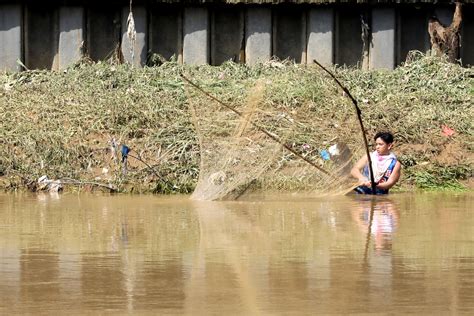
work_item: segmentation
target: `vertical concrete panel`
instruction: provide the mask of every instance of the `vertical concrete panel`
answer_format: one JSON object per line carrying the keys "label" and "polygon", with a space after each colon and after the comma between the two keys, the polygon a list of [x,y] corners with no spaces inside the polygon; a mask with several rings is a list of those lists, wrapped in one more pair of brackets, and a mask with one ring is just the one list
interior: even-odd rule
{"label": "vertical concrete panel", "polygon": [[363,60],[363,51],[364,45],[362,39],[361,13],[360,10],[354,7],[355,8],[339,8],[336,17],[336,49],[335,54],[336,63],[340,65],[354,66],[361,65]]}
{"label": "vertical concrete panel", "polygon": [[327,8],[318,8],[309,10],[308,27],[307,55],[308,63],[311,63],[316,60],[324,65],[330,65],[333,63],[334,49],[334,13],[333,9]]}
{"label": "vertical concrete panel", "polygon": [[474,66],[474,35],[473,37],[474,31],[474,7],[466,8],[468,7],[464,6],[461,39],[462,43],[461,48],[461,58],[463,65],[470,66]]}
{"label": "vertical concrete panel", "polygon": [[389,69],[393,69],[395,65],[395,45],[396,41],[395,37],[396,19],[395,9],[391,8],[374,8],[372,11],[372,41],[369,56],[369,65],[370,69],[378,69],[382,68]]}
{"label": "vertical concrete panel", "polygon": [[83,35],[84,29],[84,9],[81,7],[60,7],[59,12],[59,29],[60,33],[59,38],[59,68],[63,69],[80,60],[82,56],[82,52],[81,52],[84,39]]}
{"label": "vertical concrete panel", "polygon": [[230,8],[222,8],[213,10],[212,14],[211,35],[211,65],[219,65],[226,61],[231,60],[238,62],[242,61],[240,57],[241,53],[243,39],[244,27],[242,12],[238,9],[232,7]]}
{"label": "vertical concrete panel", "polygon": [[271,9],[258,7],[249,7],[246,12],[245,33],[245,59],[247,64],[251,65],[269,60],[271,58],[272,46],[272,20]]}
{"label": "vertical concrete panel", "polygon": [[428,12],[422,9],[407,8],[399,11],[398,26],[398,43],[397,64],[400,64],[405,61],[409,51],[417,50],[426,53],[430,48],[428,29]]}
{"label": "vertical concrete panel", "polygon": [[92,60],[96,61],[105,60],[114,56],[114,52],[120,42],[121,16],[120,12],[112,7],[95,6],[93,5],[89,8],[87,22],[88,31],[87,38],[87,45],[89,56]]}
{"label": "vertical concrete panel", "polygon": [[306,45],[305,41],[306,37],[305,16],[299,6],[297,7],[287,7],[279,8],[274,11],[275,16],[273,25],[274,29],[273,36],[273,55],[281,59],[288,59],[293,60],[298,63],[305,62],[304,58],[306,50]]}
{"label": "vertical concrete panel", "polygon": [[161,55],[164,58],[168,60],[174,56],[180,62],[182,62],[182,10],[173,5],[153,6],[150,13],[150,34],[149,43],[151,52]]}
{"label": "vertical concrete panel", "polygon": [[58,12],[57,8],[49,4],[44,3],[40,4],[35,3],[27,6],[26,14],[25,47],[25,60],[26,66],[30,69],[58,69],[58,62],[57,58],[59,34]]}
{"label": "vertical concrete panel", "polygon": [[133,52],[131,46],[131,42],[128,37],[127,32],[128,28],[127,22],[130,11],[129,5],[122,9],[122,43],[121,47],[122,53],[126,62],[132,64],[136,66],[141,66],[145,65],[147,56],[147,49],[148,51],[147,42],[147,12],[145,7],[141,6],[137,6],[132,8],[133,17],[135,25],[136,35]]}
{"label": "vertical concrete panel", "polygon": [[207,8],[195,7],[189,7],[184,9],[184,26],[183,31],[184,35],[183,46],[183,62],[189,64],[205,64],[209,62],[209,16]]}
{"label": "vertical concrete panel", "polygon": [[0,5],[0,71],[19,71],[21,67],[17,64],[17,60],[22,60],[22,42],[21,44],[22,37],[21,33],[22,17],[22,10],[20,5]]}

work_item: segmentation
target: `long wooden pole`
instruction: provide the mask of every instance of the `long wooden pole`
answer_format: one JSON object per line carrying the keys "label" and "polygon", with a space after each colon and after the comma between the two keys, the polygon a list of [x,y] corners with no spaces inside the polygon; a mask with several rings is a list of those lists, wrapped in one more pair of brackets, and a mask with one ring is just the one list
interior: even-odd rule
{"label": "long wooden pole", "polygon": [[[317,165],[313,162],[300,154],[290,147],[281,141],[277,136],[273,134],[251,121],[249,122],[258,130],[263,133],[271,139],[281,145],[287,150],[317,169],[327,175],[330,175],[330,173]],[[185,76],[184,74],[180,73],[180,76],[188,83],[193,87],[211,99],[235,113],[240,116],[244,116],[242,113],[231,106],[223,102],[204,90]]]}
{"label": "long wooden pole", "polygon": [[360,126],[361,131],[365,146],[366,153],[368,161],[368,164],[370,172],[370,177],[372,192],[372,194],[376,194],[376,186],[370,154],[366,133],[363,123],[361,115],[361,111],[355,98],[351,94],[347,88],[338,80],[336,76],[317,61],[313,60],[317,65],[332,77],[350,99],[354,105],[356,110],[357,116]]}

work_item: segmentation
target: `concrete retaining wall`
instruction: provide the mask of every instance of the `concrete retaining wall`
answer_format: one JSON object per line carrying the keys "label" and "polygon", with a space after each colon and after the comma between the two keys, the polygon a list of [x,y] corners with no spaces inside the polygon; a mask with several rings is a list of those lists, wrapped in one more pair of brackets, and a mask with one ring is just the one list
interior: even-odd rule
{"label": "concrete retaining wall", "polygon": [[[95,61],[117,58],[138,66],[145,65],[149,56],[157,53],[163,59],[175,58],[180,63],[218,65],[228,60],[250,64],[266,61],[273,57],[292,60],[298,63],[312,63],[314,59],[327,65],[335,64],[375,69],[381,68],[392,69],[405,60],[409,51],[416,50],[427,52],[430,47],[429,36],[427,31],[428,17],[435,13],[444,24],[451,24],[454,6],[413,6],[391,5],[379,6],[341,5],[323,6],[313,5],[214,5],[188,6],[181,4],[164,4],[144,0],[133,7],[136,36],[135,44],[132,51],[127,31],[128,6],[76,1],[71,6],[67,0],[47,4],[18,0],[18,4],[0,4],[0,71],[21,71],[18,59],[30,69],[63,69],[78,61],[85,54]],[[464,5],[461,56],[463,64],[474,64],[474,5]],[[362,20],[367,26],[367,33],[363,33]]]}
{"label": "concrete retaining wall", "polygon": [[394,8],[384,8],[378,9],[379,8],[372,10],[372,34],[371,45],[369,49],[369,67],[372,69],[393,69],[395,65],[395,52],[396,40],[395,36],[396,24],[396,13]]}
{"label": "concrete retaining wall", "polygon": [[182,55],[183,54],[182,47],[183,41],[182,18],[182,12],[180,8],[173,6],[157,5],[150,8],[149,41],[149,45],[150,51],[160,55],[162,57],[167,60],[174,58],[179,62],[183,62]]}
{"label": "concrete retaining wall", "polygon": [[[146,64],[147,52],[148,47],[147,46],[148,41],[147,38],[147,26],[148,24],[146,8],[143,6],[133,7],[130,22],[133,21],[135,29],[135,39],[132,34],[128,35],[128,20],[130,13],[130,9],[128,5],[122,9],[122,25],[121,23],[122,37],[121,50],[125,61],[136,66],[142,66]],[[134,44],[132,48],[132,41],[134,41]]]}
{"label": "concrete retaining wall", "polygon": [[59,34],[58,19],[58,8],[47,4],[37,4],[28,6],[25,15],[25,40],[24,44],[25,52],[25,63],[28,69],[58,69],[58,58],[57,58]]}
{"label": "concrete retaining wall", "polygon": [[226,61],[231,60],[235,62],[244,62],[243,46],[244,28],[244,15],[241,9],[229,8],[219,8],[212,11],[211,24],[211,65],[219,65]]}
{"label": "concrete retaining wall", "polygon": [[264,8],[259,7],[255,8],[249,8],[246,13],[245,34],[245,61],[250,65],[265,61],[270,59],[272,54],[272,14],[270,8]]}
{"label": "concrete retaining wall", "polygon": [[273,55],[281,59],[287,59],[292,60],[298,63],[306,63],[306,16],[302,8],[298,7],[284,7],[274,11],[273,24]]}
{"label": "concrete retaining wall", "polygon": [[17,60],[22,60],[22,34],[21,30],[22,20],[22,7],[19,5],[0,5],[0,71],[18,71],[21,69],[19,63],[18,65]]}
{"label": "concrete retaining wall", "polygon": [[425,53],[430,49],[429,35],[427,30],[428,20],[428,12],[420,9],[407,8],[399,10],[398,15],[398,20],[397,57],[397,64],[400,64],[405,61],[409,51],[419,51]]}
{"label": "concrete retaining wall", "polygon": [[84,9],[78,6],[76,7],[61,7],[59,11],[59,64],[59,68],[63,69],[80,60],[82,56],[84,37],[83,31],[85,18],[84,15]]}
{"label": "concrete retaining wall", "polygon": [[311,63],[316,60],[324,65],[331,65],[334,60],[334,10],[330,8],[315,9],[317,8],[309,10],[308,23],[307,56],[307,63]]}
{"label": "concrete retaining wall", "polygon": [[116,57],[116,50],[120,43],[121,17],[121,8],[114,8],[98,6],[99,7],[89,7],[88,11],[87,28],[87,52],[90,58],[95,61],[104,60]]}
{"label": "concrete retaining wall", "polygon": [[464,11],[464,23],[462,29],[461,40],[462,38],[461,55],[461,59],[464,65],[469,66],[467,65],[474,66],[474,12],[474,8],[469,8]]}
{"label": "concrete retaining wall", "polygon": [[196,65],[209,63],[209,59],[210,55],[209,50],[209,18],[208,9],[201,7],[190,7],[184,9],[184,20],[183,22],[184,26],[183,30],[184,34],[183,45],[183,62],[189,64],[194,64]]}
{"label": "concrete retaining wall", "polygon": [[336,32],[335,43],[335,63],[339,65],[356,66],[361,66],[363,62],[363,52],[364,44],[361,37],[362,28],[361,25],[361,15],[363,12],[356,8],[350,9],[342,9],[337,12],[336,17],[336,24],[335,28]]}

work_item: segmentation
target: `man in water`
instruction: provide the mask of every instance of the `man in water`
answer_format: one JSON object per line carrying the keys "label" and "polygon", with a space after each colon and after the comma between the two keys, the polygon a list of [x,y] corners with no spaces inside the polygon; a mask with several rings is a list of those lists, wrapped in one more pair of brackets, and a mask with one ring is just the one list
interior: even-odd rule
{"label": "man in water", "polygon": [[[378,132],[374,138],[376,145],[376,150],[370,154],[372,162],[372,167],[374,174],[374,178],[376,185],[376,190],[375,194],[388,194],[390,188],[395,185],[399,179],[401,170],[401,165],[394,154],[390,151],[393,146],[393,135],[388,132]],[[359,180],[359,186],[354,190],[358,193],[363,194],[373,194],[371,186],[368,164],[368,160],[366,155],[364,155],[351,170],[351,175],[355,178]]]}

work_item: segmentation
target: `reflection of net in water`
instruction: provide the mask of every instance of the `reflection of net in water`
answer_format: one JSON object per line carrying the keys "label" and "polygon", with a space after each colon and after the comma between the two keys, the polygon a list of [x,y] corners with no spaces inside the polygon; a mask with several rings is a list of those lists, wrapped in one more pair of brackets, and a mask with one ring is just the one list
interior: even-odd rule
{"label": "reflection of net in water", "polygon": [[[200,141],[201,155],[200,175],[196,188],[192,195],[192,199],[203,200],[234,199],[240,196],[254,180],[259,179],[265,188],[274,189],[314,191],[321,194],[335,194],[348,192],[355,181],[349,177],[354,155],[358,158],[359,152],[353,155],[354,149],[346,145],[343,141],[354,144],[360,149],[360,142],[355,141],[354,134],[346,129],[347,136],[329,120],[321,120],[321,113],[312,114],[317,118],[312,118],[304,107],[295,112],[281,107],[277,108],[264,99],[265,91],[263,83],[259,81],[249,95],[244,109],[239,109],[240,115],[208,99],[192,97],[190,102],[195,127]],[[317,168],[297,157],[298,154],[315,164]],[[282,149],[282,143],[291,148],[296,154]],[[265,132],[275,135],[279,142],[268,136]],[[326,170],[322,173],[318,168]],[[292,113],[291,118],[288,113]]]}

